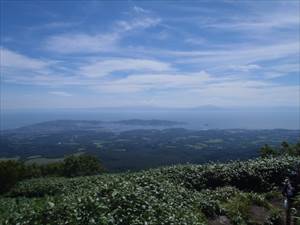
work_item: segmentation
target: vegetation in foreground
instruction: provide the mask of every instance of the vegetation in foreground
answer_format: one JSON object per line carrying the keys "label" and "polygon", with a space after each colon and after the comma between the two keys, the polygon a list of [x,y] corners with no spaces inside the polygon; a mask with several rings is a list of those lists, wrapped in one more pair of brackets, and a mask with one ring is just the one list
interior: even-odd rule
{"label": "vegetation in foreground", "polygon": [[73,155],[66,158],[61,162],[58,162],[41,165],[35,164],[27,164],[23,161],[18,160],[14,160],[0,161],[0,194],[6,192],[11,188],[18,182],[22,180],[33,178],[53,176],[60,176],[69,177],[82,176],[93,175],[98,174],[104,171],[103,167],[97,158],[93,156],[84,154],[77,156]]}
{"label": "vegetation in foreground", "polygon": [[227,164],[182,165],[149,170],[136,173],[108,174],[71,178],[53,178],[33,179],[21,182],[0,198],[0,212],[1,216],[0,223],[5,224],[33,225],[38,224],[68,224],[77,225],[81,224],[126,225],[172,225],[217,224],[220,219],[227,221],[227,224],[282,224],[282,200],[277,190],[284,178],[294,172],[299,171],[300,167],[300,157],[281,156],[276,158],[262,158],[243,162],[238,161]]}

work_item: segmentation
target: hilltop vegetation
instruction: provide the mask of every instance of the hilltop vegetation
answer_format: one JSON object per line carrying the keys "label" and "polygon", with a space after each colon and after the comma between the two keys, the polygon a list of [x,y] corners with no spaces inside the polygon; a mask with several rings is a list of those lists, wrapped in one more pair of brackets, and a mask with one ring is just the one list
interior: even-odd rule
{"label": "hilltop vegetation", "polygon": [[[260,224],[269,225],[283,225],[284,211],[282,207],[283,199],[280,192],[283,180],[288,176],[292,178],[295,186],[300,185],[300,143],[292,144],[283,141],[278,149],[265,144],[260,150],[261,157],[254,160],[242,161],[235,161],[228,163],[213,163],[198,165],[190,164],[164,167],[137,172],[130,172],[115,174],[105,174],[102,165],[97,158],[87,155],[80,155],[67,157],[61,162],[51,163],[43,165],[29,164],[21,160],[0,162],[0,194],[0,224],[13,225],[60,225],[64,224],[77,225],[95,224],[104,225],[223,225],[256,225]],[[293,205],[298,211],[298,218],[300,215],[300,195],[296,195]],[[211,144],[219,143],[221,139],[208,139]]]}
{"label": "hilltop vegetation", "polygon": [[58,225],[62,224],[83,225],[90,224],[113,225],[172,225],[190,225],[213,224],[221,218],[226,220],[228,224],[281,224],[281,209],[275,203],[281,201],[276,191],[285,177],[300,169],[300,157],[281,156],[277,158],[263,158],[246,161],[238,161],[226,164],[182,165],[149,170],[136,173],[106,174],[101,175],[75,178],[49,178],[28,180],[21,182],[0,199],[0,212],[3,216],[0,222],[6,224],[30,225],[35,224],[52,224]]}

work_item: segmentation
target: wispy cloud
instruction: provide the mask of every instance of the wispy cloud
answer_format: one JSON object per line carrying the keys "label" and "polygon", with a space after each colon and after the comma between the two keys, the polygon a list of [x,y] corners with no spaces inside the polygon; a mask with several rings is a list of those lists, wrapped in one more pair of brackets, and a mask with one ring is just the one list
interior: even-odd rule
{"label": "wispy cloud", "polygon": [[97,90],[104,92],[120,93],[127,92],[137,92],[152,91],[157,90],[162,91],[184,89],[184,90],[196,88],[200,88],[202,85],[214,80],[211,76],[204,71],[193,74],[148,74],[141,74],[131,75],[127,77],[118,80],[108,81],[96,86]]}
{"label": "wispy cloud", "polygon": [[[239,2],[234,1],[229,8],[226,8],[222,11],[214,9],[213,7],[209,8],[193,6],[185,6],[181,5],[177,10],[180,11],[185,10],[186,14],[182,17],[168,17],[167,20],[172,22],[181,23],[189,23],[202,29],[212,29],[217,32],[244,32],[249,35],[251,33],[257,34],[260,32],[267,33],[281,28],[288,29],[296,29],[300,24],[299,16],[300,16],[299,8],[300,4],[298,1],[290,1],[285,4],[281,0],[271,5],[270,2]],[[240,13],[236,12],[241,9]],[[267,7],[269,11],[265,11]]]}
{"label": "wispy cloud", "polygon": [[148,15],[149,14],[142,15],[143,11],[141,9],[137,8],[139,15],[134,17],[129,20],[122,20],[115,22],[113,26],[109,32],[103,32],[94,34],[80,33],[67,33],[55,35],[48,38],[45,42],[45,49],[48,50],[60,53],[64,53],[68,54],[73,53],[92,53],[110,51],[114,51],[118,48],[121,41],[123,37],[130,35],[130,31],[146,29],[150,27],[155,26],[161,22],[160,18]]}
{"label": "wispy cloud", "polygon": [[7,68],[19,69],[36,70],[42,69],[48,66],[50,64],[46,61],[41,59],[37,59],[25,56],[19,53],[10,50],[5,48],[0,48],[1,66],[2,69]]}
{"label": "wispy cloud", "polygon": [[231,20],[227,22],[221,22],[219,21],[214,23],[208,24],[203,25],[203,26],[216,28],[221,29],[233,30],[248,31],[268,31],[269,29],[288,28],[295,28],[300,25],[299,16],[299,12],[294,10],[292,13],[282,12],[284,11],[274,12],[271,14],[256,15],[251,17],[241,17]]}
{"label": "wispy cloud", "polygon": [[133,9],[136,13],[140,13],[144,14],[145,13],[149,13],[150,11],[138,6],[134,6]]}
{"label": "wispy cloud", "polygon": [[[220,61],[242,61],[250,63],[250,62],[264,60],[271,60],[281,58],[292,55],[297,55],[299,42],[290,42],[288,43],[280,41],[282,42],[272,43],[268,45],[251,45],[241,46],[232,44],[229,46],[224,46],[220,49],[200,50],[181,51],[171,50],[166,50],[152,49],[147,53],[154,54],[162,54],[170,56],[181,57],[185,57],[185,62],[198,62],[201,60],[205,61],[209,61],[220,62],[219,59],[224,59]],[[143,51],[148,52],[144,49]]]}
{"label": "wispy cloud", "polygon": [[132,31],[130,30],[138,29],[142,29],[157,25],[160,21],[160,20],[161,19],[157,18],[146,17],[142,19],[137,19],[130,21],[121,21],[117,22],[117,26],[120,28],[119,32]]}
{"label": "wispy cloud", "polygon": [[142,72],[159,71],[157,72],[165,71],[169,71],[173,70],[170,64],[168,63],[163,62],[154,60],[138,59],[122,58],[118,58],[116,59],[104,60],[100,61],[84,66],[80,68],[80,73],[86,76],[91,77],[98,77],[107,76],[114,72],[139,72],[144,71]]}
{"label": "wispy cloud", "polygon": [[114,50],[120,38],[119,34],[115,33],[108,34],[104,34],[90,35],[82,33],[75,34],[68,34],[56,35],[48,38],[45,44],[45,49],[59,53],[66,53],[64,54],[73,53],[83,53],[87,52],[89,53],[105,51],[110,51]]}
{"label": "wispy cloud", "polygon": [[50,92],[49,93],[49,94],[58,96],[63,97],[69,97],[73,95],[69,93],[64,91],[52,91]]}
{"label": "wispy cloud", "polygon": [[[300,72],[300,64],[299,62],[297,63],[282,63],[278,65],[273,65],[269,66],[267,70],[263,71],[264,73],[264,77],[268,79],[272,79],[289,75],[292,73],[294,76],[299,78]],[[299,88],[300,90],[300,87]]]}
{"label": "wispy cloud", "polygon": [[205,105],[209,104],[227,107],[238,107],[242,106],[246,107],[257,106],[289,106],[287,105],[299,106],[299,100],[294,97],[300,94],[298,86],[285,86],[273,84],[266,82],[261,82],[242,79],[236,80],[225,80],[221,81],[210,77],[200,76],[196,77],[186,76],[180,76],[156,75],[161,77],[151,76],[144,78],[140,77],[134,77],[121,81],[99,86],[94,89],[101,93],[112,94],[122,97],[127,97],[129,98],[134,96],[141,101],[147,99],[151,95],[151,104],[155,106],[166,107],[193,107],[199,105]]}
{"label": "wispy cloud", "polygon": [[196,37],[192,38],[187,38],[183,41],[186,43],[196,45],[204,45],[202,44],[206,43],[206,39],[205,39],[201,37],[194,38]]}
{"label": "wispy cloud", "polygon": [[260,69],[262,67],[256,64],[248,64],[246,65],[229,65],[228,68],[236,71],[247,72],[254,70]]}
{"label": "wispy cloud", "polygon": [[[32,31],[32,45],[27,41],[21,42],[18,35],[5,34],[13,39],[13,42],[4,42],[1,50],[1,75],[3,83],[8,86],[29,85],[32,89],[43,90],[46,97],[62,104],[90,104],[85,102],[86,96],[96,104],[102,99],[105,104],[117,105],[128,104],[152,104],[156,106],[166,106],[191,107],[199,105],[243,106],[299,105],[299,86],[294,76],[299,76],[299,13],[294,5],[266,4],[240,3],[232,2],[228,8],[214,7],[208,8],[200,2],[187,6],[180,3],[173,3],[166,9],[149,3],[136,6],[125,3],[126,8],[112,10],[112,14],[103,20],[99,11],[106,3],[98,3],[86,8],[84,19],[77,17],[58,16],[52,21],[46,20],[27,26],[42,30]],[[41,23],[46,26],[38,28]],[[80,10],[75,12],[80,15]],[[262,7],[265,4],[269,7]]]}

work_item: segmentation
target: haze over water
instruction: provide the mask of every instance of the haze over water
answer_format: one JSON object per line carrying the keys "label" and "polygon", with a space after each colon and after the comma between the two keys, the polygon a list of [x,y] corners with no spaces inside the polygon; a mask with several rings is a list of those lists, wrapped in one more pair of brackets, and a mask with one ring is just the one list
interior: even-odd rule
{"label": "haze over water", "polygon": [[203,111],[183,110],[158,110],[154,111],[150,110],[70,110],[59,110],[55,111],[47,110],[41,111],[17,111],[3,112],[1,116],[1,129],[10,129],[32,124],[52,120],[65,120],[69,119],[76,120],[96,120],[109,121],[116,120],[139,119],[152,119],[169,120],[185,122],[188,124],[180,126],[190,129],[229,129],[233,128],[250,129],[300,129],[300,121],[299,112],[296,110],[240,110],[207,110]]}

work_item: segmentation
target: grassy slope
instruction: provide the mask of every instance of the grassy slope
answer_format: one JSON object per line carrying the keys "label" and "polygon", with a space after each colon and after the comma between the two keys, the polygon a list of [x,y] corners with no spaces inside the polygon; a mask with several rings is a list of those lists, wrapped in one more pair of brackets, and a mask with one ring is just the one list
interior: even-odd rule
{"label": "grassy slope", "polygon": [[235,162],[228,164],[183,165],[150,170],[136,173],[108,174],[96,176],[67,179],[63,178],[50,178],[38,179],[21,182],[9,193],[0,199],[0,222],[7,224],[93,224],[130,225],[145,224],[172,224],[177,225],[184,224],[188,225],[199,224],[220,224],[220,219],[227,220],[227,224],[260,224],[264,221],[275,221],[280,215],[280,195],[275,191],[286,175],[292,171],[300,168],[300,158],[283,157],[282,158],[249,160],[245,162]]}

